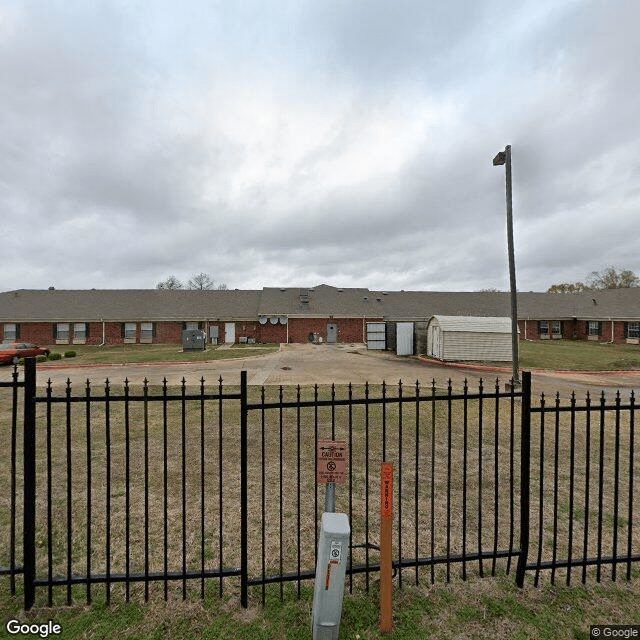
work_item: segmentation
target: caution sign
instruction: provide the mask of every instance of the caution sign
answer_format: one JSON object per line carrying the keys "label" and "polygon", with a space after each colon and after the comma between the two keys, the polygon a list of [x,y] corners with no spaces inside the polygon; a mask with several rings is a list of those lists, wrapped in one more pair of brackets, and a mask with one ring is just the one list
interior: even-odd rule
{"label": "caution sign", "polygon": [[346,441],[317,440],[317,484],[325,484],[331,482],[338,484],[345,484],[347,473],[347,460],[348,456],[347,451]]}

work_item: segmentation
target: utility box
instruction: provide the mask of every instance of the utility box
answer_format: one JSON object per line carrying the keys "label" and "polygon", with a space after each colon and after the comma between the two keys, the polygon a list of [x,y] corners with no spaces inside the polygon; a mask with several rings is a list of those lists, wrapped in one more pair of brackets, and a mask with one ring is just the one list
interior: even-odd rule
{"label": "utility box", "polygon": [[197,329],[191,329],[182,331],[182,337],[183,351],[205,351],[206,337],[205,332]]}
{"label": "utility box", "polygon": [[342,513],[323,512],[316,568],[312,618],[313,640],[338,640],[343,601],[345,577],[349,551],[350,528],[348,516]]}

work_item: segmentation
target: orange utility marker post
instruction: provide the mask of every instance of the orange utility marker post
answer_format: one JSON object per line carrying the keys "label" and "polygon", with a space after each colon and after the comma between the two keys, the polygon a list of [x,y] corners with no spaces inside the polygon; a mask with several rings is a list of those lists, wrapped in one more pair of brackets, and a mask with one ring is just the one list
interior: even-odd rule
{"label": "orange utility marker post", "polygon": [[392,534],[393,512],[393,463],[382,463],[381,468],[381,531],[380,554],[381,574],[380,581],[381,603],[381,612],[380,629],[382,633],[391,633],[393,625],[392,618]]}

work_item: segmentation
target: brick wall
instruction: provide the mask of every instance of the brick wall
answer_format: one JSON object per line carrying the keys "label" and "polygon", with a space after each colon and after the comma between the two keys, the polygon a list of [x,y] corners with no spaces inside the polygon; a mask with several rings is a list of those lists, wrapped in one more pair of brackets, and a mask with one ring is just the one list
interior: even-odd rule
{"label": "brick wall", "polygon": [[319,334],[326,343],[327,337],[327,328],[328,324],[333,323],[337,325],[337,341],[340,343],[356,342],[361,343],[366,341],[366,322],[379,321],[382,319],[376,318],[366,318],[363,322],[362,318],[294,318],[289,320],[289,342],[296,343],[305,343],[309,341],[309,335],[315,333]]}
{"label": "brick wall", "polygon": [[[524,320],[519,320],[518,324],[520,331],[520,340],[537,340],[541,339],[539,331],[539,320],[526,320],[526,324]],[[576,338],[577,330],[576,325],[581,324],[571,320],[563,320],[561,322],[562,338],[568,340]],[[551,331],[551,323],[552,319],[549,319],[549,331]]]}
{"label": "brick wall", "polygon": [[[579,340],[588,340],[588,322],[581,320],[566,320],[562,322],[562,331],[563,339],[568,340],[576,339]],[[520,340],[540,340],[538,321],[530,320],[526,322],[526,335],[525,332],[525,321],[521,320],[518,323],[520,330]],[[613,341],[618,344],[622,344],[626,342],[624,331],[624,322],[620,321],[613,321]],[[612,338],[611,322],[610,320],[601,321],[601,333],[598,337],[598,341],[603,342],[611,342]]]}
{"label": "brick wall", "polygon": [[41,345],[50,345],[55,343],[54,331],[55,325],[51,323],[19,323],[20,327],[18,341],[23,342],[35,343]]}
{"label": "brick wall", "polygon": [[[363,333],[363,320],[359,318],[350,319],[308,318],[296,318],[288,320],[288,326],[280,324],[273,325],[269,322],[263,325],[258,321],[235,321],[235,334],[237,343],[239,337],[253,338],[256,342],[267,343],[285,343],[288,336],[289,342],[302,343],[308,342],[310,333],[318,333],[326,342],[327,334],[327,325],[332,322],[338,326],[338,342],[362,342],[366,339]],[[44,322],[19,323],[20,329],[19,341],[35,343],[41,345],[56,345],[55,333],[56,323]],[[105,339],[105,344],[120,344],[124,342],[121,322],[105,322],[103,336],[103,322],[92,322],[88,324],[88,333],[86,344],[99,346]],[[153,343],[171,343],[180,344],[182,340],[183,322],[156,322]],[[203,330],[212,326],[219,326],[219,343],[225,343],[225,321],[201,323]],[[140,342],[140,322],[136,322],[136,341]],[[73,322],[69,327],[69,343],[73,344]],[[4,324],[0,322],[0,341],[3,337]],[[364,321],[380,321],[380,318],[368,318]]]}
{"label": "brick wall", "polygon": [[285,343],[287,340],[287,336],[288,326],[280,324],[273,325],[269,322],[263,325],[258,322],[256,323],[257,338],[260,342],[267,343]]}
{"label": "brick wall", "polygon": [[[344,319],[314,318],[290,318],[287,325],[267,323],[263,325],[256,321],[235,321],[236,343],[240,337],[253,338],[256,342],[269,343],[283,343],[287,341],[294,343],[308,343],[310,334],[318,333],[325,342],[327,338],[327,324],[334,322],[338,328],[338,343],[364,342],[366,337],[363,333],[363,320],[359,318]],[[43,346],[56,344],[55,333],[56,323],[44,322],[20,323],[19,341],[36,343]],[[183,322],[157,322],[155,328],[154,343],[169,343],[182,344]],[[569,340],[573,339],[586,340],[588,333],[588,322],[580,320],[575,322],[567,319],[563,324],[563,338]],[[106,344],[123,344],[122,322],[107,322],[104,326],[104,335]],[[525,320],[519,320],[520,340],[539,340],[538,322],[533,320],[527,322],[525,335]],[[85,344],[98,345],[103,342],[103,326],[101,322],[90,322],[88,326],[88,335]],[[613,341],[619,344],[625,343],[624,322],[614,321]],[[611,342],[611,321],[601,321],[602,331],[597,340],[604,342]],[[224,344],[225,334],[225,322],[210,322],[207,326],[219,326],[219,342]],[[74,342],[73,323],[70,323],[70,345]],[[364,328],[366,333],[366,322],[382,321],[380,318],[366,318]],[[4,340],[4,323],[0,323],[0,340]],[[137,343],[140,339],[140,323],[137,322]],[[202,323],[202,328],[206,328],[206,323]]]}
{"label": "brick wall", "polygon": [[[94,345],[98,345],[102,344],[103,338],[103,324],[100,322],[94,322],[89,324],[86,344]],[[107,344],[121,343],[122,341],[120,323],[105,323],[104,332],[104,337]]]}
{"label": "brick wall", "polygon": [[156,334],[153,340],[154,343],[171,343],[182,344],[182,339],[183,323],[179,322],[159,322],[155,324]]}

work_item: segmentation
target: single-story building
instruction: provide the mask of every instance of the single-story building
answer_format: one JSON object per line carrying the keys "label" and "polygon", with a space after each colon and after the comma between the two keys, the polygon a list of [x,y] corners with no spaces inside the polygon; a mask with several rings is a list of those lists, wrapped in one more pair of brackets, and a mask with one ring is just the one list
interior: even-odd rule
{"label": "single-story building", "polygon": [[0,293],[0,341],[5,342],[20,341],[51,345],[62,344],[181,343],[183,330],[202,329],[212,342],[232,343],[251,339],[259,343],[306,342],[318,338],[324,342],[365,342],[367,322],[382,319],[379,304],[367,289],[342,289],[321,285],[314,288],[269,288],[254,290],[20,290]]}
{"label": "single-story building", "polygon": [[570,294],[556,293],[532,293],[518,294],[518,314],[521,340],[552,340],[571,339],[618,343],[640,344],[640,287],[605,290]]}
{"label": "single-story building", "polygon": [[[211,341],[232,343],[251,339],[256,342],[359,342],[396,350],[397,325],[414,324],[414,352],[426,353],[426,327],[432,316],[510,317],[510,294],[505,292],[372,291],[366,288],[339,288],[323,284],[310,288],[287,287],[256,290],[17,290],[0,293],[0,342],[22,341],[43,344],[181,343],[182,330],[201,329]],[[518,321],[521,340],[580,339],[640,344],[640,288],[568,294],[518,293]]]}

